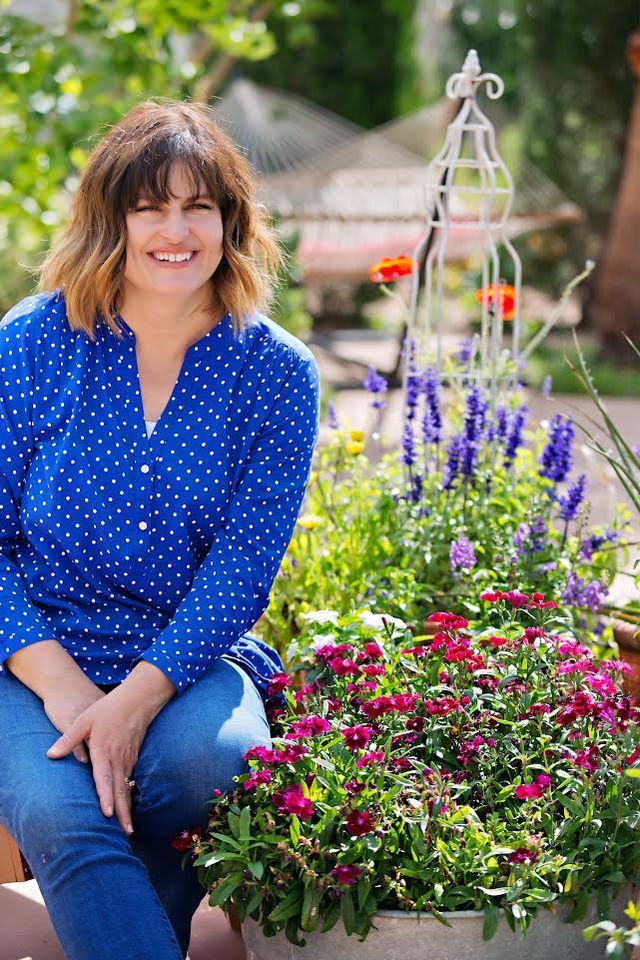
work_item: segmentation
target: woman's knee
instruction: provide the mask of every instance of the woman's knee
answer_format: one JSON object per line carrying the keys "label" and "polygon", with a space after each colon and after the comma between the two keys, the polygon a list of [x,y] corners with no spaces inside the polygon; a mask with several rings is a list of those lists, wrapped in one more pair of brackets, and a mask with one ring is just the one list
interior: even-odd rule
{"label": "woman's knee", "polygon": [[171,812],[171,819],[178,828],[207,821],[207,805],[216,791],[227,792],[235,787],[234,778],[247,771],[244,755],[252,746],[270,744],[270,734],[262,703],[249,678],[237,677],[236,668],[227,666],[229,683],[239,687],[230,698],[227,692],[228,705],[203,688],[188,701],[176,704],[173,712],[168,709],[163,722],[150,731],[135,771],[137,806],[141,818],[153,808]]}

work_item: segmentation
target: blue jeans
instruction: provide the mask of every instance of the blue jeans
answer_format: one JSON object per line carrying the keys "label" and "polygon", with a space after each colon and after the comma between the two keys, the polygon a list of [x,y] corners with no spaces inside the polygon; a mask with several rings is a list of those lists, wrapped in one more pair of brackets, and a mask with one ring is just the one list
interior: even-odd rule
{"label": "blue jeans", "polygon": [[39,886],[67,960],[182,960],[188,949],[192,916],[205,893],[191,865],[182,870],[182,855],[169,844],[182,829],[206,826],[214,788],[224,792],[233,787],[232,777],[247,770],[242,755],[252,746],[270,744],[269,730],[261,697],[248,675],[237,665],[222,658],[179,697],[173,697],[148,728],[134,772],[133,809],[134,834],[129,840],[114,816],[107,819],[100,810],[91,769],[70,756],[60,760],[49,760],[44,753],[59,735],[44,713],[41,700],[10,674],[0,679],[0,821],[20,846]]}

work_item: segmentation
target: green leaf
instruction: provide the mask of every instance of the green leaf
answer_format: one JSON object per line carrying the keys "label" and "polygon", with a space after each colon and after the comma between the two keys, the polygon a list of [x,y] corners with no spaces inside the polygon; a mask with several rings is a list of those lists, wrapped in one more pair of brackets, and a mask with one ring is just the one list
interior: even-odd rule
{"label": "green leaf", "polygon": [[261,880],[264,874],[264,864],[259,861],[249,861],[248,868],[257,880]]}
{"label": "green leaf", "polygon": [[269,919],[275,923],[281,923],[289,919],[299,913],[302,905],[303,895],[303,891],[298,884],[274,909],[269,915]]}
{"label": "green leaf", "polygon": [[597,916],[599,921],[608,921],[610,914],[610,902],[608,892],[604,889],[598,889],[596,896],[596,900]]}
{"label": "green leaf", "polygon": [[239,841],[247,841],[250,839],[251,817],[251,809],[247,806],[242,809],[239,821]]}
{"label": "green leaf", "polygon": [[303,931],[307,932],[311,932],[316,929],[319,918],[319,907],[322,896],[322,891],[319,891],[315,886],[310,884],[305,890],[303,901],[300,926]]}
{"label": "green leaf", "polygon": [[341,913],[341,908],[339,903],[335,903],[325,912],[324,921],[321,930],[323,932],[327,932],[334,927],[339,918]]}
{"label": "green leaf", "polygon": [[483,940],[488,941],[492,939],[497,930],[499,922],[500,910],[493,904],[488,904],[484,909]]}
{"label": "green leaf", "polygon": [[355,910],[352,897],[350,891],[346,891],[342,897],[340,908],[342,918],[346,933],[350,936],[355,930],[356,919],[355,914]]}
{"label": "green leaf", "polygon": [[225,877],[214,889],[209,896],[209,904],[212,906],[220,906],[228,901],[235,891],[241,884],[243,879],[243,875],[242,871],[237,871]]}
{"label": "green leaf", "polygon": [[298,844],[300,836],[300,822],[298,816],[292,813],[290,821],[290,826],[289,831],[291,840],[294,847],[296,847]]}

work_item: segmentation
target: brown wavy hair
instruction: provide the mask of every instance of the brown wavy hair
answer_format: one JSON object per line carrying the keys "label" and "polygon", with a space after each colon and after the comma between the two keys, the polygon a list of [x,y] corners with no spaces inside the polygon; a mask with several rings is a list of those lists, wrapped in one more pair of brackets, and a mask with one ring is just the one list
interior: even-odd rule
{"label": "brown wavy hair", "polygon": [[243,329],[247,316],[268,306],[284,255],[269,225],[266,209],[256,201],[254,176],[250,165],[237,148],[212,119],[206,105],[163,99],[144,101],[129,111],[96,145],[80,177],[67,223],[40,267],[39,290],[61,290],[66,300],[68,322],[72,329],[82,329],[95,341],[95,322],[102,315],[117,336],[122,336],[115,322],[121,302],[121,282],[125,264],[126,238],[126,216],[142,195],[162,204],[169,202],[169,178],[173,164],[181,163],[196,197],[202,184],[220,209],[223,226],[223,256],[211,282],[212,310],[230,312],[236,333]]}

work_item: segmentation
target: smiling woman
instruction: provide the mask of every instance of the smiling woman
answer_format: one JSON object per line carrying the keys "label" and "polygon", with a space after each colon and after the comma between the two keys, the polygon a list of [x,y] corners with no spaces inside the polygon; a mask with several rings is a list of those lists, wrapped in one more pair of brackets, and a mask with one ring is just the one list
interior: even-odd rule
{"label": "smiling woman", "polygon": [[205,827],[212,787],[224,793],[245,768],[245,751],[270,740],[265,708],[270,676],[283,668],[277,653],[249,633],[267,605],[271,587],[291,536],[307,483],[318,426],[318,371],[309,349],[262,314],[281,253],[254,195],[251,173],[243,158],[200,106],[162,101],[138,105],[98,143],[83,173],[67,226],[42,266],[41,293],[16,305],[0,323],[0,671],[0,823],[15,838],[35,877],[68,960],[124,958],[178,960],[187,954],[192,916],[204,894],[193,867],[185,869],[170,840],[183,829]]}

